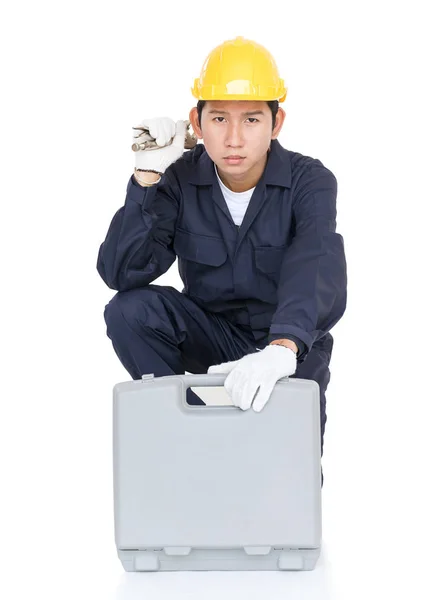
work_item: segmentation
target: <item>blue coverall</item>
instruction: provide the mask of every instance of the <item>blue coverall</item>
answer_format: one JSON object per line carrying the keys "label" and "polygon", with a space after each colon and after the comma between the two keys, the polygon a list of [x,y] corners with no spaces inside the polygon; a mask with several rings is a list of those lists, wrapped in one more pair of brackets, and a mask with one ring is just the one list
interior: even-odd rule
{"label": "blue coverall", "polygon": [[[141,187],[131,175],[124,205],[116,213],[99,251],[97,269],[108,287],[119,291],[105,307],[107,333],[120,360],[134,380],[146,373],[153,373],[157,376],[190,373],[206,373],[210,365],[238,359],[267,345],[272,339],[287,338],[295,340],[300,349],[295,377],[316,380],[320,387],[321,454],[326,420],[325,392],[330,379],[329,365],[334,340],[329,331],[341,318],[346,308],[347,276],[343,237],[336,231],[337,178],[318,160],[286,149],[276,140],[272,140],[264,173],[257,184],[240,227],[233,221],[218,183],[213,163],[202,144],[187,152],[167,169],[159,183],[152,187]],[[169,269],[176,257],[184,287],[181,293],[171,287],[154,285],[153,281]],[[204,403],[192,393],[188,403]]]}

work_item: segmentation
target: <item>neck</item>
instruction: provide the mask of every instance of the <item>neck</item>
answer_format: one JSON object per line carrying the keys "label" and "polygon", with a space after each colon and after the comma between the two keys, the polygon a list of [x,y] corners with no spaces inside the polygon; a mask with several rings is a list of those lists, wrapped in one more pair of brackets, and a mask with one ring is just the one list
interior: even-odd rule
{"label": "neck", "polygon": [[247,172],[239,175],[239,176],[221,172],[221,170],[216,166],[220,178],[226,187],[235,192],[244,192],[256,186],[264,171],[267,161],[268,154],[267,154]]}

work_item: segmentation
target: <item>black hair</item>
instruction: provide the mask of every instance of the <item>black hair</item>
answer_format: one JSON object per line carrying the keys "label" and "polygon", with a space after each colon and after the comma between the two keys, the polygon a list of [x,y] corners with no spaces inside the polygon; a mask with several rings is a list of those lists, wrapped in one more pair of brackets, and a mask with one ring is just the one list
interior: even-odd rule
{"label": "black hair", "polygon": [[[279,104],[278,100],[273,100],[275,101],[267,101],[267,103],[271,111],[272,115],[272,131],[275,126],[276,120],[277,111],[278,113]],[[197,104],[197,107],[199,122],[201,126],[201,119],[202,111],[207,101],[203,100],[199,100]]]}

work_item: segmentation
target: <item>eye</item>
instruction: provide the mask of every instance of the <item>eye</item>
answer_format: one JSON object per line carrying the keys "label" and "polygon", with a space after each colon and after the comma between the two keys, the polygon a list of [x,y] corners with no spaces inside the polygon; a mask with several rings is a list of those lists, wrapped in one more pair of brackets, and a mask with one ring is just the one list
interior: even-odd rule
{"label": "eye", "polygon": [[254,122],[258,122],[258,119],[251,117],[247,119],[247,121]]}
{"label": "eye", "polygon": [[[215,121],[219,119],[224,119],[224,117],[220,116],[218,117],[216,117],[212,120]],[[218,121],[220,123],[224,121]]]}

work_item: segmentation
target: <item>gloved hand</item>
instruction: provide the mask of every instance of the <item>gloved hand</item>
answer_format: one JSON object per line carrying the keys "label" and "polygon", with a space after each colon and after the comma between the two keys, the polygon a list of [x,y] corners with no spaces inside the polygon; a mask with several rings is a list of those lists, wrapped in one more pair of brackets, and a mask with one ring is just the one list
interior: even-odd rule
{"label": "gloved hand", "polygon": [[249,354],[238,360],[224,363],[210,367],[207,373],[228,373],[224,385],[234,405],[245,411],[251,407],[257,412],[261,411],[268,401],[276,383],[280,379],[294,374],[297,366],[297,361],[295,352],[285,346],[275,345],[268,345],[260,352]]}
{"label": "gloved hand", "polygon": [[[158,118],[145,119],[136,127],[143,127],[148,128],[150,134],[156,141],[157,145],[162,147],[152,150],[140,150],[135,153],[135,167],[138,169],[155,171],[162,173],[183,154],[186,132],[186,123],[182,120],[175,122],[171,119],[167,117],[160,117]],[[134,128],[133,142],[136,142],[141,132]],[[170,145],[166,145],[173,139],[173,141]]]}

